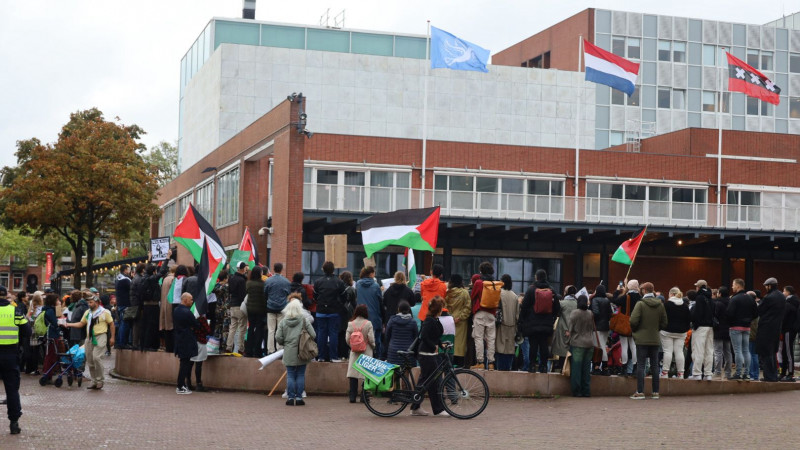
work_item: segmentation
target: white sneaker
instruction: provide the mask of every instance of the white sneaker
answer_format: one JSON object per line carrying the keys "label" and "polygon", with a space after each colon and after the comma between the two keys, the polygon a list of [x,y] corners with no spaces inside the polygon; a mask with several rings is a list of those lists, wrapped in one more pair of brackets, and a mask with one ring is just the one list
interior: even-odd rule
{"label": "white sneaker", "polygon": [[341,359],[337,358],[332,358],[331,361],[331,363],[337,363],[341,362]]}
{"label": "white sneaker", "polygon": [[288,399],[288,391],[284,391],[284,392],[281,397],[284,399]]}
{"label": "white sneaker", "polygon": [[302,393],[302,398],[306,398],[307,396],[305,389]]}
{"label": "white sneaker", "polygon": [[182,388],[176,388],[176,394],[184,395],[188,394],[192,394],[192,391],[185,387],[180,387]]}
{"label": "white sneaker", "polygon": [[441,411],[441,412],[435,415],[435,417],[452,417],[445,411]]}
{"label": "white sneaker", "polygon": [[699,375],[693,375],[688,378],[688,380],[693,380],[698,381],[702,380],[702,377]]}
{"label": "white sneaker", "polygon": [[713,381],[712,377],[713,376],[709,375],[705,377],[705,381]]}
{"label": "white sneaker", "polygon": [[421,408],[419,408],[417,409],[411,410],[410,416],[426,416],[430,415],[429,413]]}

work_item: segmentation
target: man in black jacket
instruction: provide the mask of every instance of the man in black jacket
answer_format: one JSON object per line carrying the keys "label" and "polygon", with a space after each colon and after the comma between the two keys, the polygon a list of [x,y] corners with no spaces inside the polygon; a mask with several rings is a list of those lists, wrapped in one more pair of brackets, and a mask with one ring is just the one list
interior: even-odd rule
{"label": "man in black jacket", "polygon": [[731,346],[729,330],[729,325],[727,317],[727,310],[729,303],[729,290],[727,286],[721,286],[718,290],[718,295],[714,300],[714,322],[713,326],[714,344],[714,375],[721,377],[723,368],[726,379],[731,377]]}
{"label": "man in black jacket", "polygon": [[691,312],[693,327],[692,337],[691,341],[693,366],[691,379],[698,380],[705,378],[706,381],[711,381],[712,377],[714,342],[713,326],[714,318],[714,305],[711,300],[712,294],[705,280],[698,280],[695,285],[697,292],[695,300],[695,304]]}
{"label": "man in black jacket", "polygon": [[318,360],[325,361],[338,362],[338,348],[339,314],[343,306],[343,299],[346,287],[343,281],[338,277],[334,275],[334,264],[330,261],[326,261],[322,267],[324,274],[322,278],[316,280],[314,284],[314,297],[317,301],[316,322],[318,326],[317,343],[319,351]]}
{"label": "man in black jacket", "polygon": [[130,344],[131,324],[123,320],[124,312],[130,305],[131,280],[130,277],[130,265],[123,264],[115,281],[115,293],[117,301],[117,313],[120,324],[118,335],[118,339],[116,339],[116,348],[127,348]]}
{"label": "man in black jacket", "polygon": [[781,331],[783,339],[780,343],[781,363],[781,368],[780,381],[794,382],[794,344],[797,333],[798,317],[800,313],[800,301],[795,294],[795,289],[791,286],[787,286],[783,288],[783,293],[786,298],[786,308]]}
{"label": "man in black jacket", "polygon": [[[527,290],[520,308],[520,329],[523,335],[530,338],[531,345],[530,350],[531,372],[536,372],[534,362],[538,353],[539,358],[538,371],[542,373],[547,373],[547,363],[550,353],[547,342],[552,333],[555,320],[560,314],[560,298],[547,281],[547,275],[544,270],[540,269],[535,272],[535,282]],[[542,298],[552,298],[552,305],[549,312],[539,313],[534,312],[537,294]]]}
{"label": "man in black jacket", "polygon": [[138,310],[135,318],[131,321],[132,329],[132,341],[134,349],[141,349],[141,343],[143,327],[142,314],[142,302],[141,298],[143,289],[144,273],[146,266],[143,262],[136,265],[135,276],[131,282],[130,295],[130,305]]}
{"label": "man in black jacket", "polygon": [[758,308],[760,317],[756,339],[756,348],[763,373],[763,381],[772,382],[778,381],[778,375],[776,357],[786,304],[785,298],[777,286],[778,282],[775,277],[770,277],[764,283],[767,293],[759,303]]}
{"label": "man in black jacket", "polygon": [[758,308],[755,299],[745,291],[745,282],[741,279],[733,279],[731,288],[734,294],[729,303],[726,314],[729,322],[729,332],[735,356],[736,372],[731,379],[750,381],[749,370],[751,363],[751,357],[749,345],[751,324],[758,316]]}
{"label": "man in black jacket", "polygon": [[230,320],[229,331],[226,340],[227,353],[233,352],[235,348],[242,352],[244,351],[244,339],[247,328],[247,316],[241,312],[241,305],[246,294],[246,288],[248,264],[241,260],[237,265],[237,270],[230,278],[228,283]]}

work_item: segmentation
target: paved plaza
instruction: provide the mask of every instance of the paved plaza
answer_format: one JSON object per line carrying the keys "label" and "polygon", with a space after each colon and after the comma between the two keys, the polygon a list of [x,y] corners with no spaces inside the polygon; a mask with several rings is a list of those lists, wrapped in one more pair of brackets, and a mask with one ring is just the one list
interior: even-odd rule
{"label": "paved plaza", "polygon": [[[407,410],[397,417],[385,419],[374,416],[361,404],[349,404],[346,397],[308,397],[306,407],[287,407],[278,393],[269,399],[264,393],[216,392],[177,396],[174,387],[108,378],[104,389],[98,392],[72,387],[39,386],[37,377],[23,375],[21,392],[24,414],[21,421],[22,435],[10,436],[4,410],[0,426],[0,448],[144,448],[352,448],[367,445],[378,448],[551,448],[795,448],[800,435],[794,421],[800,408],[800,391],[769,394],[682,397],[663,397],[659,400],[634,401],[627,398],[492,399],[483,414],[473,420],[427,417],[410,417]],[[109,356],[104,362],[109,369],[114,362]]]}

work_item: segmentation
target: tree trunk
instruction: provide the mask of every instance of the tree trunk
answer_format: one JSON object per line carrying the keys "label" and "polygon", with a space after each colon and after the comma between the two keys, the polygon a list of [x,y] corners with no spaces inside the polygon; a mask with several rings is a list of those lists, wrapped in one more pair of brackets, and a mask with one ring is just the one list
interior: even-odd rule
{"label": "tree trunk", "polygon": [[82,266],[83,249],[82,244],[73,247],[73,251],[75,255],[74,277],[73,286],[76,289],[80,289],[82,277],[83,264]]}
{"label": "tree trunk", "polygon": [[86,285],[87,289],[93,287],[94,283],[93,273],[94,251],[94,243],[95,237],[91,233],[87,238],[86,242],[87,270],[87,280]]}

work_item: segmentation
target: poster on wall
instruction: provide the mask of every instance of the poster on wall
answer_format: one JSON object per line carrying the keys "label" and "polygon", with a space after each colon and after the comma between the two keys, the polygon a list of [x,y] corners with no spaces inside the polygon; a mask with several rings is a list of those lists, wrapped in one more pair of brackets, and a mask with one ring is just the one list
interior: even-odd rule
{"label": "poster on wall", "polygon": [[160,261],[164,261],[168,259],[169,246],[170,242],[170,237],[159,237],[157,238],[151,238],[150,243],[151,251],[151,261],[155,262]]}

